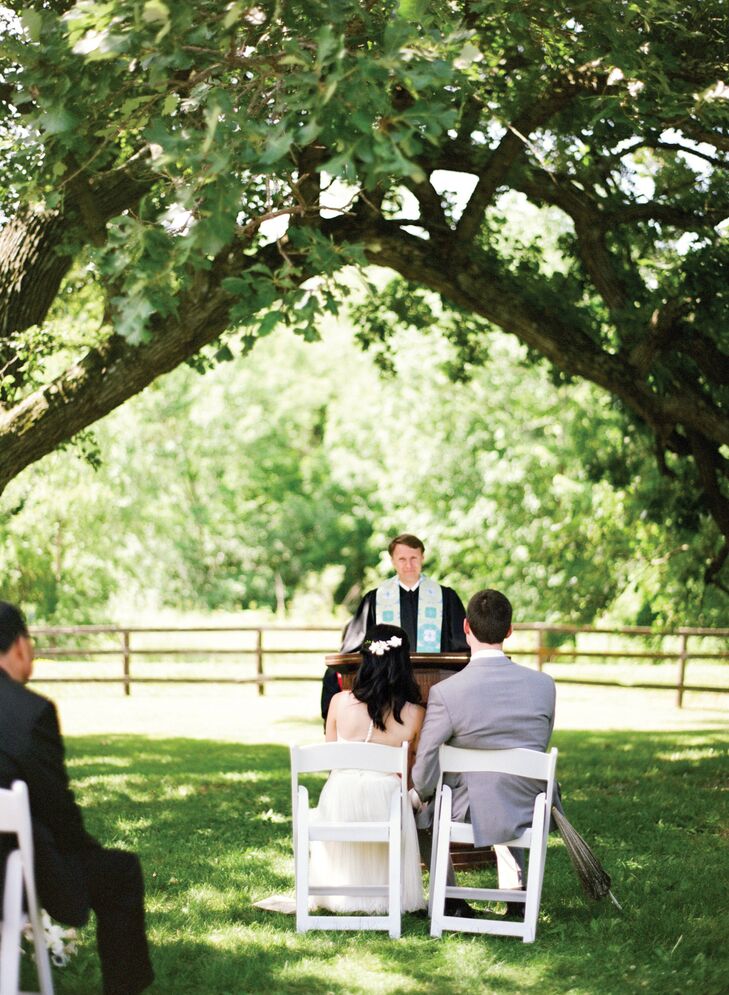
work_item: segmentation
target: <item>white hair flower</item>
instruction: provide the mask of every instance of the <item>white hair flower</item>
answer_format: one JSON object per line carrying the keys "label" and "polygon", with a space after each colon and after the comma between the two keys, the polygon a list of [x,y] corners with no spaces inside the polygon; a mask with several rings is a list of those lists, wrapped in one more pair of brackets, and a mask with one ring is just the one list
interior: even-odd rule
{"label": "white hair flower", "polygon": [[387,640],[376,640],[371,642],[366,648],[372,655],[380,656],[384,655],[389,649],[398,647],[402,645],[402,637],[394,636]]}

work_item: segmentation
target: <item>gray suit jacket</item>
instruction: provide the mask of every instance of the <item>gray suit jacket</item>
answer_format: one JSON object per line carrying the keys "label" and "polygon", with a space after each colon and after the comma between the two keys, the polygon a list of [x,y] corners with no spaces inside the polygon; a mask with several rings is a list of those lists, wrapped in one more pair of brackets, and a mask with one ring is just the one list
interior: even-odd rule
{"label": "gray suit jacket", "polygon": [[[464,748],[483,749],[526,748],[546,752],[554,722],[555,688],[553,679],[547,674],[514,664],[507,655],[475,657],[460,673],[435,685],[430,689],[426,715],[412,773],[413,783],[422,800],[428,799],[435,791],[439,775],[438,750],[442,743]],[[544,788],[543,782],[495,773],[448,775],[446,781],[453,789],[453,818],[463,822],[469,811],[476,846],[503,843],[515,837],[531,825],[534,799]]]}

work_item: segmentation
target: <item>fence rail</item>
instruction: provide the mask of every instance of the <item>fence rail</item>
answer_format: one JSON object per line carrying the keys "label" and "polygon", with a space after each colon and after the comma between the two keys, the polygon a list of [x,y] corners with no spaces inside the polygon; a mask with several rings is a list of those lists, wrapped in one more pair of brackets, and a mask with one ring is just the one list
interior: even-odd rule
{"label": "fence rail", "polygon": [[[37,679],[44,683],[83,683],[122,684],[125,695],[130,695],[133,684],[163,683],[256,685],[260,696],[269,682],[320,680],[324,655],[337,651],[341,629],[333,626],[128,626],[86,626],[35,627],[32,631],[38,660]],[[682,707],[685,692],[729,693],[729,676],[724,684],[687,684],[687,669],[690,661],[719,665],[729,661],[729,630],[691,627],[657,631],[647,627],[601,627],[519,622],[509,643],[509,655],[552,672],[557,683],[675,691],[677,707]],[[635,661],[636,667],[645,662],[676,663],[675,680],[616,680],[593,674],[562,672],[562,663],[578,669],[618,661]],[[271,672],[290,658],[318,665],[315,672]],[[216,661],[231,660],[236,672],[209,674]],[[119,660],[120,670],[110,673],[97,669],[110,659]],[[193,664],[202,665],[207,672],[202,675],[178,672]],[[327,633],[326,645],[309,645],[311,638]],[[69,660],[62,675],[54,672],[56,664]],[[197,645],[194,636],[203,636],[204,641]],[[171,661],[165,671],[160,661]],[[85,672],[95,664],[94,672]]]}

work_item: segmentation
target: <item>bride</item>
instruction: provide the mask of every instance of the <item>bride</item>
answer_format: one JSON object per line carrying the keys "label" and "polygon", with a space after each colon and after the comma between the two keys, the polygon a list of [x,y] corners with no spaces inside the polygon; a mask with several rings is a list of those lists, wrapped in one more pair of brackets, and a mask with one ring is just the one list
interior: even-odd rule
{"label": "bride", "polygon": [[[370,742],[398,747],[409,741],[408,774],[412,765],[425,712],[411,666],[407,634],[396,625],[378,624],[371,631],[362,648],[362,662],[354,679],[352,690],[335,694],[329,709],[326,728],[326,741]],[[392,793],[399,790],[398,775],[360,770],[335,770],[330,775],[319,798],[318,815],[326,821],[387,821]],[[388,872],[387,843],[312,842],[311,848],[310,883],[314,885],[386,884]],[[425,908],[417,833],[413,813],[408,805],[402,829],[404,840],[402,890],[402,910],[407,912]],[[385,897],[322,896],[316,898],[317,906],[337,912],[361,912],[371,914],[384,914],[388,911]]]}

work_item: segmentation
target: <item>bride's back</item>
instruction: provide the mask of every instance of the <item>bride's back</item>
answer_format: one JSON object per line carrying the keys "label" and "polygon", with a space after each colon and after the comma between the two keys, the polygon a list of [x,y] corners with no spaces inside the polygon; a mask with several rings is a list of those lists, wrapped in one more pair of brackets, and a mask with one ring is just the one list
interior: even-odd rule
{"label": "bride's back", "polygon": [[357,700],[350,690],[338,694],[332,702],[335,709],[336,739],[358,742],[367,741],[386,745],[399,746],[407,740],[412,743],[417,736],[423,721],[424,709],[419,705],[409,702],[403,705],[398,723],[390,709],[384,717],[385,730],[372,726],[367,706],[364,702]]}

